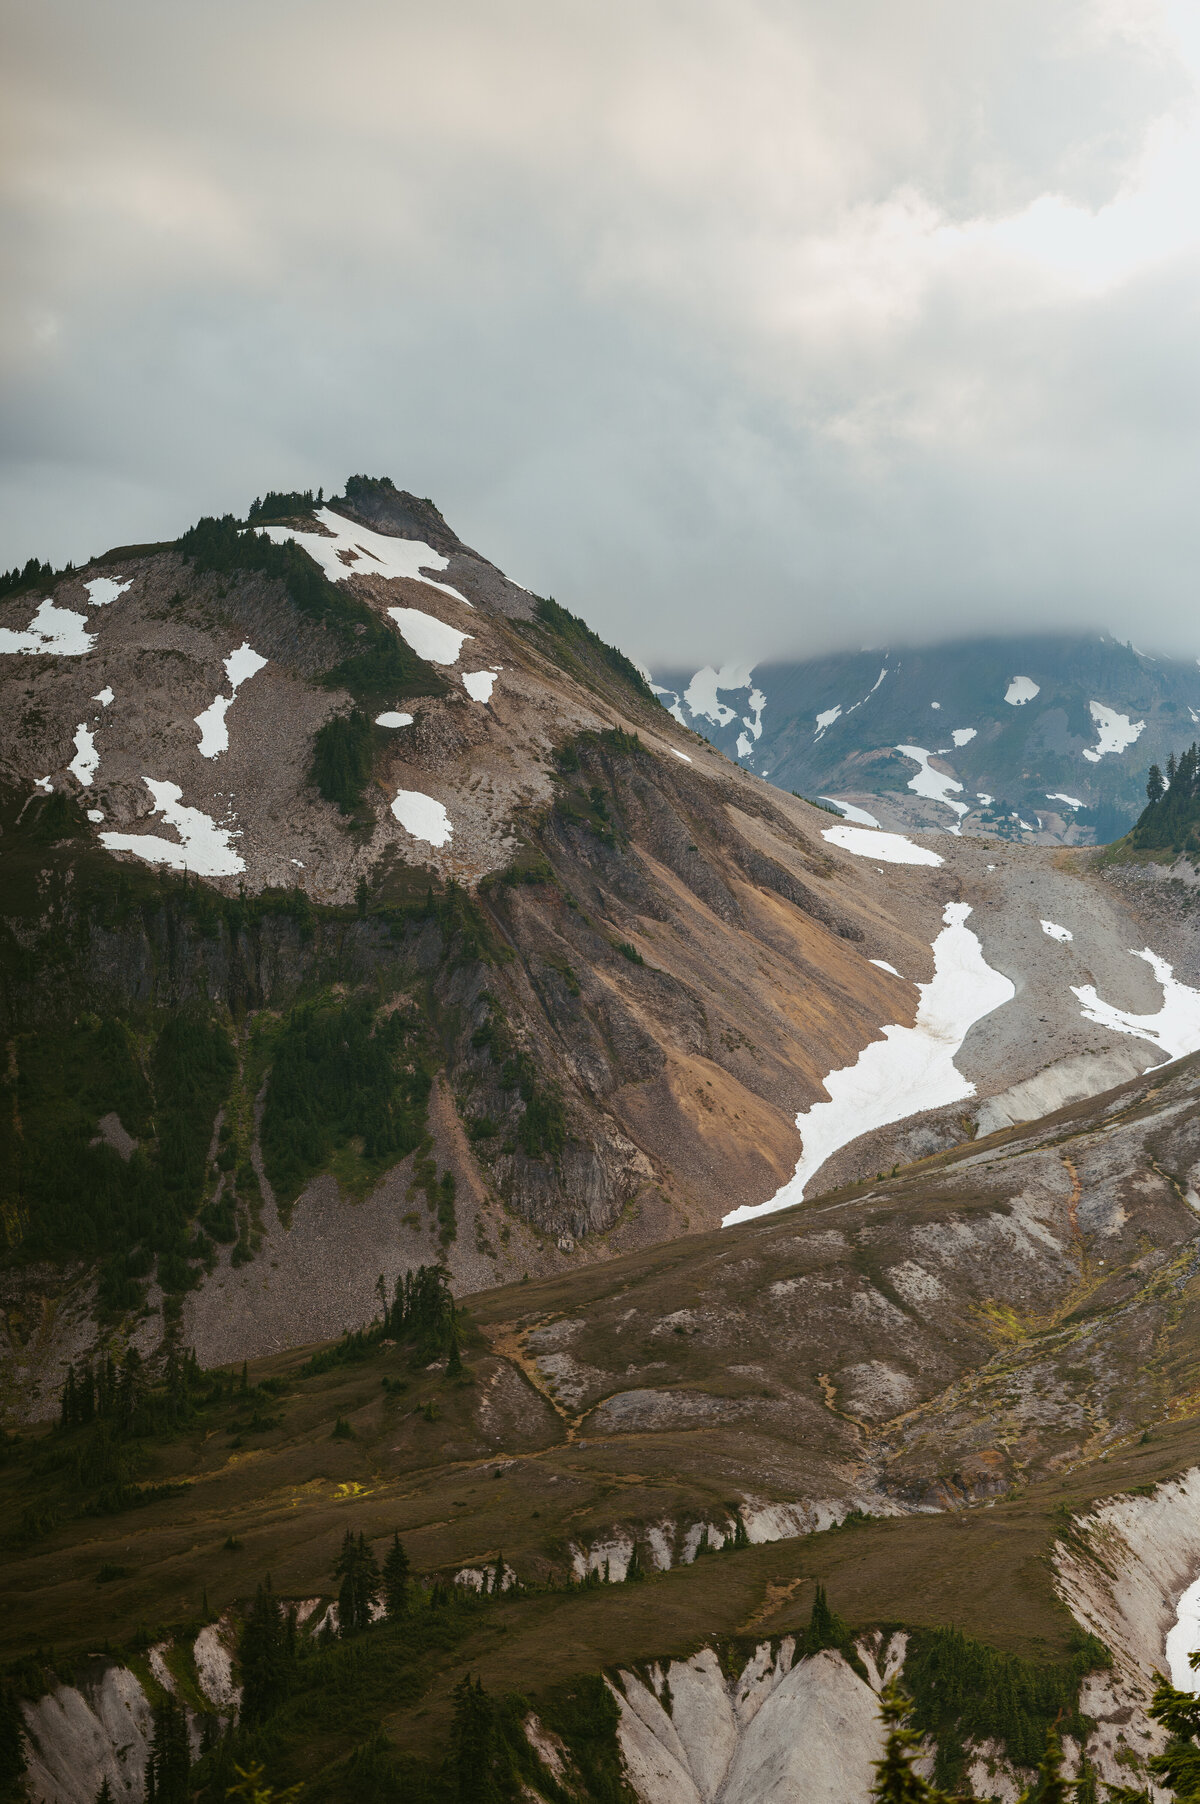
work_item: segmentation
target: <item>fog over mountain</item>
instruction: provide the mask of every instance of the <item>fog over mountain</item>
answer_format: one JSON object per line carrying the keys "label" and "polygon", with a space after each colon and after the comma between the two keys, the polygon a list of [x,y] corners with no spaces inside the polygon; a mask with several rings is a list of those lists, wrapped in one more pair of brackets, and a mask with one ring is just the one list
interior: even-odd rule
{"label": "fog over mountain", "polygon": [[1139,0],[966,9],[937,0],[896,8],[711,0],[682,12],[660,0],[587,9],[531,0],[502,12],[463,0],[433,10],[352,0],[336,14],[309,4],[169,8],[128,0],[116,11],[56,0],[11,12],[1,83],[10,144],[0,201],[6,234],[0,561],[85,559],[111,537],[166,537],[277,482],[333,486],[354,463],[428,494],[526,584],[557,596],[646,662],[811,656],[873,644],[1012,630],[1096,630],[1193,657],[1197,416],[1197,22],[1188,8]]}

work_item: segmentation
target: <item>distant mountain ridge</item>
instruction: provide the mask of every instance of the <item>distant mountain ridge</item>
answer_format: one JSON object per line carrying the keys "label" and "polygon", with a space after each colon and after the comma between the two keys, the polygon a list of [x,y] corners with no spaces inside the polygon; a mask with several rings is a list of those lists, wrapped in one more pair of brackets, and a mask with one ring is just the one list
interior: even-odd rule
{"label": "distant mountain ridge", "polygon": [[1190,741],[1200,718],[1200,666],[1194,661],[1150,656],[1106,636],[1018,636],[836,654],[817,659],[655,669],[652,686],[675,718],[781,789],[842,802],[890,827],[991,833],[1031,843],[1103,844],[1128,832],[1144,806],[1147,769]]}

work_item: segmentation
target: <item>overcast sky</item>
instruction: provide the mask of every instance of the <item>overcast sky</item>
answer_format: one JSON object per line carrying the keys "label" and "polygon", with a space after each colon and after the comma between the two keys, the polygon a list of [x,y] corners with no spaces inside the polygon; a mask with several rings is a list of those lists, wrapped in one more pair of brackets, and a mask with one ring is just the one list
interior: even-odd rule
{"label": "overcast sky", "polygon": [[359,0],[8,0],[0,85],[4,142],[0,562],[84,557],[114,543],[173,536],[202,512],[238,510],[266,487],[336,486],[353,470],[435,497],[453,527],[522,583],[559,598],[644,660],[751,659],[995,628],[1095,626],[1147,645],[1200,655],[1200,7],[1127,0]]}

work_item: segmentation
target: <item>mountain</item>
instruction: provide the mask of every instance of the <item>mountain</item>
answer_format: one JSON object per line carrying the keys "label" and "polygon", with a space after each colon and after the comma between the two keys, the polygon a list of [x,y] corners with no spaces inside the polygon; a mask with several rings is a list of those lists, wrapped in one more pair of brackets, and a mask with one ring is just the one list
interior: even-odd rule
{"label": "mountain", "polygon": [[379,1277],[442,1258],[459,1293],[604,1259],[904,1162],[1117,1083],[1200,1042],[1191,999],[1200,963],[1176,885],[1062,865],[1059,853],[978,838],[911,840],[862,833],[740,768],[671,719],[627,660],[553,600],[531,596],[458,540],[434,507],[377,479],[353,478],[340,498],[269,494],[239,520],[203,521],[172,545],[124,547],[74,572],[14,572],[0,607],[0,898],[5,1107],[16,1128],[0,1149],[5,1406],[16,1416],[52,1410],[63,1364],[105,1333],[149,1352],[177,1333],[208,1363],[264,1355],[369,1319]]}
{"label": "mountain", "polygon": [[1200,670],[1196,662],[1151,657],[1108,637],[1016,636],[756,665],[659,670],[654,690],[677,719],[780,788],[846,805],[888,827],[992,834],[1018,842],[1066,845],[1104,843],[1124,835],[1144,806],[1147,769],[1189,744],[1200,716]]}

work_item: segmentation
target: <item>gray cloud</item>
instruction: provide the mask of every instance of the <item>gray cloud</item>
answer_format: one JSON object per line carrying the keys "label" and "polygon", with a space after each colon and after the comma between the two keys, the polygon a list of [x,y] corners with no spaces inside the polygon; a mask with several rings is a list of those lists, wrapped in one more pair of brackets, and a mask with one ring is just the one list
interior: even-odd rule
{"label": "gray cloud", "polygon": [[404,4],[126,0],[105,9],[55,0],[12,12],[1,92],[11,145],[0,187],[8,254],[0,307],[4,426],[0,450],[1,560],[82,557],[111,542],[173,535],[200,512],[240,507],[266,486],[326,484],[364,468],[436,498],[458,530],[522,581],[568,602],[640,656],[754,657],[1000,626],[1090,626],[1196,653],[1192,583],[1200,545],[1192,492],[1200,426],[1195,320],[1200,256],[1190,199],[1200,167],[1194,75],[1200,52],[1150,0],[789,4],[760,0]]}

